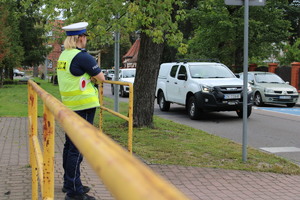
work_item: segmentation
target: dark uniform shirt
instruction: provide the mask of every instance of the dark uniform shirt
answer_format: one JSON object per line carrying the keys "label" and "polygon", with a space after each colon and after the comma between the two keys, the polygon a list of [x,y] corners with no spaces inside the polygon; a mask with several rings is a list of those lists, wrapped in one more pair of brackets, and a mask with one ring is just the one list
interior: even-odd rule
{"label": "dark uniform shirt", "polygon": [[70,66],[70,71],[72,75],[76,76],[80,76],[84,74],[84,73],[88,73],[90,76],[94,76],[98,75],[101,71],[101,70],[97,63],[96,64],[96,60],[84,49],[76,48],[80,50],[81,50],[73,59]]}

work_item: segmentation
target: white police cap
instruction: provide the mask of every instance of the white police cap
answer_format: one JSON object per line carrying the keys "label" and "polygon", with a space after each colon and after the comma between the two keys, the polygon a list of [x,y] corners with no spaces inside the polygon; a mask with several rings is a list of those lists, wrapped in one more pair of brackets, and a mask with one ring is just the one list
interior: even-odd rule
{"label": "white police cap", "polygon": [[80,23],[76,23],[66,26],[62,27],[62,29],[66,31],[67,36],[79,35],[84,34],[84,35],[88,35],[87,32],[86,28],[88,25],[88,23],[86,22],[78,22]]}

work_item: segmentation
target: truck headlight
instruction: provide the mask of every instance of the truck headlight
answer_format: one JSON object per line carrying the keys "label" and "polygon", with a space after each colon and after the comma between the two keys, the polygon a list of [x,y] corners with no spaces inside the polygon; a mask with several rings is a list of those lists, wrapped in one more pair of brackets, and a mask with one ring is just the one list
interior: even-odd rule
{"label": "truck headlight", "polygon": [[202,92],[207,93],[213,92],[214,88],[213,90],[213,87],[204,85],[202,87]]}

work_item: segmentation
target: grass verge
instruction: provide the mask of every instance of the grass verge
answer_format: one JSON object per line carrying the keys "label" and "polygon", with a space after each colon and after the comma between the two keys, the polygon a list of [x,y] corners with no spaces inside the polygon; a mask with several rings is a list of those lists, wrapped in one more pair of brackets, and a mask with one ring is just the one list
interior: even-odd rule
{"label": "grass verge", "polygon": [[[154,116],[154,128],[134,128],[133,133],[133,152],[147,163],[156,164],[166,164],[215,168],[231,169],[253,171],[282,173],[287,174],[300,174],[300,167],[289,161],[280,157],[257,150],[252,148],[248,148],[248,160],[246,163],[242,162],[242,146],[227,139],[212,135],[203,131],[180,124],[175,123],[169,120]],[[0,117],[13,116],[18,117],[23,116],[27,116],[27,89],[26,85],[9,85],[0,89]],[[125,148],[127,144],[127,123],[123,120],[112,115],[104,111],[104,132]],[[55,86],[48,82],[38,79],[41,87],[57,98],[59,98],[58,86]],[[120,103],[120,113],[127,114],[127,103]],[[104,98],[105,106],[113,108],[113,100],[108,98]],[[42,102],[39,100],[39,116],[42,116]],[[99,116],[97,115],[95,119],[95,125],[98,126]]]}

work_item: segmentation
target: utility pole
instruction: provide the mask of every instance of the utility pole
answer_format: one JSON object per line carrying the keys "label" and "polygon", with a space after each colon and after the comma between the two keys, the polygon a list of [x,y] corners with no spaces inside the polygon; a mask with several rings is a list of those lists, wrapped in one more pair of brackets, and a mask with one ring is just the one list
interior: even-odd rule
{"label": "utility pole", "polygon": [[[120,54],[120,35],[119,28],[117,28],[117,30],[115,32],[115,43],[114,60],[115,73],[114,76],[114,81],[118,81],[119,79],[119,66],[120,58],[119,60]],[[119,85],[115,84],[114,85],[114,111],[119,112]],[[116,17],[117,21],[119,18],[119,12]]]}
{"label": "utility pole", "polygon": [[248,42],[249,32],[249,6],[264,6],[266,2],[265,1],[267,0],[225,0],[225,4],[228,5],[240,5],[240,6],[244,5],[244,54],[243,75],[243,135],[242,154],[242,158],[243,162],[247,162],[247,147],[248,143],[247,136],[248,124],[247,115],[248,109],[247,111],[248,97],[248,46],[249,40]]}

